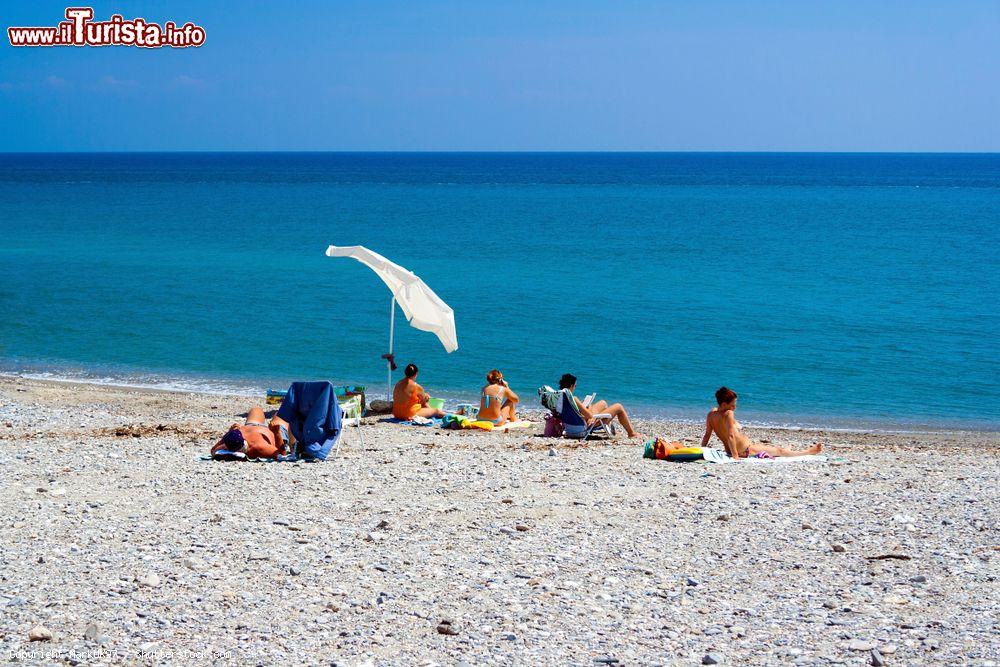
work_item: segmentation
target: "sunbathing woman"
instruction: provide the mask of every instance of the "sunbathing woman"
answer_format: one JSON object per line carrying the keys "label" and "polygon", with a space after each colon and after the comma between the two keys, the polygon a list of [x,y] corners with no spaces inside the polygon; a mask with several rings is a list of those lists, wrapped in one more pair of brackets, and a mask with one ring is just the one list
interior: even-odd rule
{"label": "sunbathing woman", "polygon": [[265,416],[262,408],[255,406],[249,411],[244,425],[232,424],[227,432],[210,450],[213,455],[220,450],[243,453],[249,458],[272,458],[287,451],[286,445],[287,437],[287,423],[275,416],[268,425],[264,425]]}
{"label": "sunbathing woman", "polygon": [[498,426],[510,421],[517,421],[516,408],[519,401],[517,394],[510,389],[501,372],[494,368],[486,376],[487,384],[481,389],[481,402],[478,414],[478,420],[489,421]]}
{"label": "sunbathing woman", "polygon": [[734,415],[737,399],[737,393],[726,387],[722,387],[715,393],[718,406],[710,411],[706,418],[706,427],[701,446],[707,446],[713,432],[723,444],[730,457],[737,458],[747,458],[760,452],[773,457],[792,457],[819,454],[822,450],[822,444],[818,443],[804,450],[791,450],[775,446],[753,443],[741,432],[741,428]]}
{"label": "sunbathing woman", "polygon": [[415,380],[419,369],[411,362],[404,370],[404,377],[395,386],[393,392],[393,417],[402,420],[411,420],[414,416],[431,417],[443,417],[445,412],[428,406],[429,396]]}
{"label": "sunbathing woman", "polygon": [[594,415],[604,413],[617,418],[626,431],[629,439],[644,437],[634,430],[624,407],[619,403],[608,405],[607,401],[600,400],[586,407],[575,395],[575,390],[577,378],[569,373],[563,375],[559,382],[560,389],[569,389],[573,394],[578,410],[589,426],[594,421]]}

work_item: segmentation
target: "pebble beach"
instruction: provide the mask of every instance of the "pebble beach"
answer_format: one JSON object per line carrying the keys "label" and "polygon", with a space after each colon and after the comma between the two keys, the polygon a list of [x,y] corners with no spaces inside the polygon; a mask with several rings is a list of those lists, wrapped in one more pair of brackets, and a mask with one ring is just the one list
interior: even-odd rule
{"label": "pebble beach", "polygon": [[[668,463],[641,459],[642,444],[603,440],[584,443],[542,437],[541,412],[527,413],[538,427],[499,434],[386,424],[374,416],[347,430],[341,455],[324,463],[220,463],[202,460],[211,444],[252,406],[246,397],[179,393],[1,377],[0,387],[0,660],[16,664],[605,665],[997,665],[1000,656],[1000,434],[985,432],[876,433],[764,429],[745,424],[749,437],[796,448],[823,441],[827,462]],[[702,429],[698,424],[638,421],[639,432],[698,443]]]}

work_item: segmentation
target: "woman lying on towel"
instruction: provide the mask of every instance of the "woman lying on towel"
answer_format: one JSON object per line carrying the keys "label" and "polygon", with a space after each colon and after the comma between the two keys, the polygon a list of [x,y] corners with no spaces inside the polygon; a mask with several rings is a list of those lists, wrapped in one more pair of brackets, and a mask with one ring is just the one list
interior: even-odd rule
{"label": "woman lying on towel", "polygon": [[579,412],[589,426],[593,421],[594,415],[604,413],[617,418],[626,431],[629,439],[644,437],[635,431],[624,407],[619,402],[609,405],[606,401],[602,400],[586,405],[575,396],[577,377],[568,373],[562,376],[559,382],[559,389],[568,389],[572,394]]}
{"label": "woman lying on towel", "polygon": [[818,443],[804,450],[791,450],[775,446],[753,443],[742,433],[740,424],[736,421],[734,413],[737,401],[737,393],[726,387],[721,387],[715,394],[718,405],[709,412],[706,418],[706,428],[701,443],[702,448],[706,446],[714,433],[723,444],[730,457],[737,458],[746,458],[759,454],[772,457],[792,457],[819,454],[822,450],[822,444]]}
{"label": "woman lying on towel", "polygon": [[272,458],[287,451],[287,424],[275,416],[267,426],[264,422],[265,416],[262,408],[255,406],[249,412],[244,425],[232,424],[226,434],[212,447],[211,452],[213,456],[221,450],[243,454],[248,458]]}
{"label": "woman lying on towel", "polygon": [[435,408],[428,407],[429,396],[416,381],[418,369],[412,362],[404,370],[404,376],[394,387],[392,401],[393,416],[397,419],[404,420],[410,420],[415,416],[427,417],[444,417],[444,412]]}
{"label": "woman lying on towel", "polygon": [[511,389],[500,371],[493,368],[486,376],[487,384],[481,389],[481,402],[477,419],[483,421],[489,421],[498,426],[502,425],[508,421],[517,421],[516,409],[519,401],[518,395]]}

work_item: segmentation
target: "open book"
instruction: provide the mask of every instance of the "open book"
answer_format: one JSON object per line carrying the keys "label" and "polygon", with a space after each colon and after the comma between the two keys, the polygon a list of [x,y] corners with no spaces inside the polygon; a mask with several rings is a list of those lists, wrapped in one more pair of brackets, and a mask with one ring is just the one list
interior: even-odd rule
{"label": "open book", "polygon": [[593,393],[586,396],[582,401],[582,405],[589,408],[590,405],[596,397],[596,393]]}

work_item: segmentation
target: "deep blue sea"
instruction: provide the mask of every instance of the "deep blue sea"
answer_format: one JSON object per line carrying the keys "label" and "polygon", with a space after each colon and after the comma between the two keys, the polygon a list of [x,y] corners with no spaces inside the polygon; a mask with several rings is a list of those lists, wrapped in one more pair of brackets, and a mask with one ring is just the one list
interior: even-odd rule
{"label": "deep blue sea", "polygon": [[571,371],[579,377],[579,387],[648,415],[700,418],[712,404],[714,390],[724,383],[740,393],[740,415],[751,421],[850,428],[1000,428],[1000,154],[425,154],[0,154],[0,372],[253,393],[300,378],[367,384],[372,395],[384,391],[390,297],[382,282],[356,261],[324,257],[326,245],[365,245],[418,273],[455,311],[460,350],[448,356],[433,335],[412,329],[397,315],[396,350],[400,362],[415,361],[431,394],[474,399],[487,370],[497,366],[531,405],[536,387]]}

